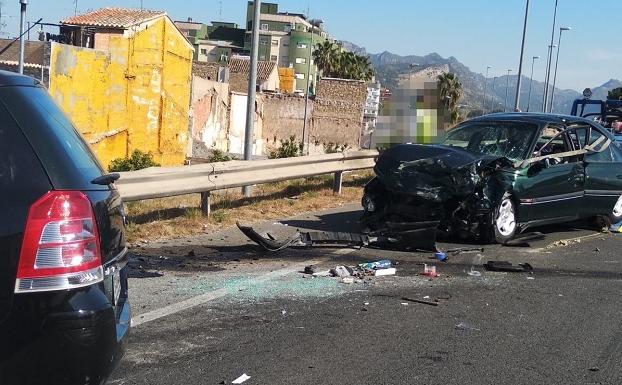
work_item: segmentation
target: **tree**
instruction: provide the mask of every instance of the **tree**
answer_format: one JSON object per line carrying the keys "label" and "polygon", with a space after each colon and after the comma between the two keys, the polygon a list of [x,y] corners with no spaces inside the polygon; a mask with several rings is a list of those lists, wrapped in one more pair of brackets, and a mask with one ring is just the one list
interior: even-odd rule
{"label": "tree", "polygon": [[350,52],[342,50],[335,42],[325,41],[317,46],[313,53],[313,57],[316,64],[322,72],[323,76],[347,79],[351,79],[369,81],[374,76],[373,68],[368,57],[363,56]]}
{"label": "tree", "polygon": [[462,85],[455,74],[451,73],[445,73],[438,76],[437,79],[440,105],[444,107],[444,109],[449,117],[452,124],[455,124],[460,121],[460,115],[457,108],[458,102],[462,96]]}
{"label": "tree", "polygon": [[618,87],[618,88],[612,90],[608,92],[608,94],[607,99],[612,100],[622,100],[622,87]]}

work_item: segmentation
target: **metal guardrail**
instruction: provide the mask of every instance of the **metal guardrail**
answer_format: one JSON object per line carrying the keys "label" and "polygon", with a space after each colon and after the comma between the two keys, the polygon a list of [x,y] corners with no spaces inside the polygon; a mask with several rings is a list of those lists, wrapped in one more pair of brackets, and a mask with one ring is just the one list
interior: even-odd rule
{"label": "metal guardrail", "polygon": [[291,158],[253,161],[234,161],[215,163],[198,164],[189,166],[149,168],[137,171],[119,173],[122,177],[115,183],[122,197],[126,202],[174,196],[195,193],[201,193],[201,205],[204,213],[209,214],[210,210],[209,200],[211,191],[233,188],[332,173],[335,175],[333,188],[338,194],[341,190],[342,172],[372,168],[374,164],[374,158],[378,156],[378,152],[374,150],[363,150],[361,151],[348,151],[341,153],[317,155]]}

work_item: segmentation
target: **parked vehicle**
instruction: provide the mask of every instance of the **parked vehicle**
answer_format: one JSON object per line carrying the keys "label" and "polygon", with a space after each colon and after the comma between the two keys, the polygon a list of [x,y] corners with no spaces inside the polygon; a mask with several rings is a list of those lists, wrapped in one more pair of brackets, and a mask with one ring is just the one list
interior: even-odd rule
{"label": "parked vehicle", "polygon": [[622,221],[622,149],[613,143],[614,136],[601,126],[590,120],[578,117],[543,114],[512,113],[487,115],[463,123],[451,131],[440,145],[399,145],[384,152],[379,156],[375,168],[376,177],[366,185],[362,203],[365,210],[363,221],[371,229],[396,228],[395,224],[432,223],[441,233],[480,238],[506,243],[527,229],[542,225],[572,221],[581,218],[603,216],[614,222]]}
{"label": "parked vehicle", "polygon": [[119,174],[106,174],[80,135],[43,88],[35,79],[0,70],[0,353],[0,385],[25,384],[102,384],[118,363],[124,352],[130,324],[130,306],[127,298],[126,251],[124,233],[124,214],[121,198],[113,184]]}
{"label": "parked vehicle", "polygon": [[622,144],[622,100],[600,100],[586,98],[574,100],[571,115],[583,117],[594,121],[613,133],[617,142]]}

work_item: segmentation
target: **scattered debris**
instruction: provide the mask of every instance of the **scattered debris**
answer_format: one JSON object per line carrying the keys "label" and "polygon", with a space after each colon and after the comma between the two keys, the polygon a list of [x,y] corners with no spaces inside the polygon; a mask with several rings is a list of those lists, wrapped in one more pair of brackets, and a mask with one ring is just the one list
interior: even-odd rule
{"label": "scattered debris", "polygon": [[394,268],[384,268],[386,269],[382,269],[374,270],[374,276],[382,276],[395,275],[396,273],[396,269]]}
{"label": "scattered debris", "polygon": [[407,306],[410,304],[407,302],[401,302],[401,305]]}
{"label": "scattered debris", "polygon": [[446,253],[451,254],[469,253],[476,252],[484,252],[484,248],[482,247],[474,247],[476,248],[470,247],[465,247],[463,248],[458,248],[447,250]]}
{"label": "scattered debris", "polygon": [[599,247],[597,247],[593,250],[596,252],[600,252],[601,251]]}
{"label": "scattered debris", "polygon": [[288,312],[286,310],[282,309],[281,312],[281,313],[283,316]]}
{"label": "scattered debris", "polygon": [[352,271],[346,267],[344,266],[336,266],[336,267],[330,270],[330,272],[331,276],[336,277],[348,277],[352,275]]}
{"label": "scattered debris", "polygon": [[523,263],[516,266],[510,262],[506,261],[489,261],[483,265],[485,268],[491,271],[508,272],[533,272],[533,267],[528,263]]}
{"label": "scattered debris", "polygon": [[346,284],[353,284],[354,282],[354,278],[352,277],[344,277],[341,279],[341,283]]}
{"label": "scattered debris", "polygon": [[440,251],[435,253],[435,258],[440,261],[443,262],[445,262],[447,259],[447,254],[444,252],[440,252]]}
{"label": "scattered debris", "polygon": [[317,269],[316,266],[312,265],[311,265],[304,267],[304,273],[307,274],[312,274],[312,275],[317,273]]}
{"label": "scattered debris", "polygon": [[531,276],[529,276],[525,279],[531,280],[535,280],[535,277]]}
{"label": "scattered debris", "polygon": [[609,231],[616,233],[622,233],[622,221],[620,222],[619,222],[610,226]]}
{"label": "scattered debris", "polygon": [[587,370],[594,372],[598,372],[600,370],[598,366],[594,366],[590,368]]}
{"label": "scattered debris", "polygon": [[471,269],[468,273],[467,271],[467,275],[475,277],[481,277],[481,272],[474,270],[474,269],[472,266]]}
{"label": "scattered debris", "polygon": [[365,269],[374,269],[372,270],[381,269],[386,269],[391,268],[393,264],[392,261],[388,260],[379,260],[381,261],[370,262],[359,264],[358,266]]}
{"label": "scattered debris", "polygon": [[245,373],[233,381],[232,380],[232,384],[241,384],[251,378],[251,377],[247,375]]}
{"label": "scattered debris", "polygon": [[436,266],[432,265],[428,266],[427,264],[424,264],[424,270],[422,274],[422,275],[434,278],[434,277],[438,277],[438,274],[436,270]]}
{"label": "scattered debris", "polygon": [[465,322],[461,322],[456,325],[455,324],[455,328],[459,330],[472,331],[479,331],[482,330],[478,328],[473,325],[470,324]]}
{"label": "scattered debris", "polygon": [[422,300],[406,297],[402,297],[401,299],[406,301],[424,304],[434,306],[438,306],[438,303],[436,302],[424,300]]}

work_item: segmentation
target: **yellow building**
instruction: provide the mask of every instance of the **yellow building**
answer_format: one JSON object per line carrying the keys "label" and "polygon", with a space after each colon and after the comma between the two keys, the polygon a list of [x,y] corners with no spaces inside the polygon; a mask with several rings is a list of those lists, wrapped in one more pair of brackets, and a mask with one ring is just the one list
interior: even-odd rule
{"label": "yellow building", "polygon": [[113,159],[127,156],[136,149],[153,154],[156,161],[165,165],[180,165],[185,159],[189,138],[189,112],[193,48],[165,12],[116,8],[103,8],[92,12],[74,16],[62,21],[61,34],[69,40],[70,44],[52,43],[50,48],[49,71],[49,91],[53,97],[69,115],[106,167]]}

